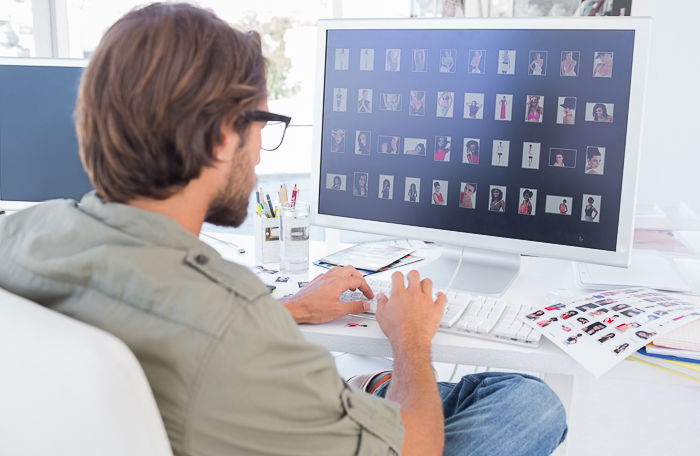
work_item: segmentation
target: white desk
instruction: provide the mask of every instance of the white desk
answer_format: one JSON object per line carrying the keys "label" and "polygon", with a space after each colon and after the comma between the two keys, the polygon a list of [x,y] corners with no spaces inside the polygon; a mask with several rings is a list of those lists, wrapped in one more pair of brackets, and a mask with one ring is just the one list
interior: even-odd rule
{"label": "white desk", "polygon": [[[433,361],[440,362],[485,366],[543,373],[591,377],[580,365],[546,339],[539,349],[438,332],[433,341]],[[299,325],[308,341],[323,345],[327,350],[374,356],[392,356],[391,347],[375,321],[351,316],[347,316],[329,323],[320,325]],[[523,256],[520,272],[503,297],[513,301],[524,301],[529,304],[540,304],[546,301],[548,292],[556,289],[576,295],[586,293],[576,286],[573,263],[568,261]],[[632,361],[625,361],[604,376],[611,378],[626,378],[644,376],[670,384],[676,383],[696,386],[696,383]],[[208,233],[218,238],[231,241],[247,249],[244,255],[238,254],[234,249],[205,237],[201,238],[217,249],[229,260],[248,265],[254,265],[252,236],[233,235],[220,233]],[[280,297],[298,290],[297,282],[307,280],[326,270],[312,265],[307,274],[292,276],[287,284],[274,283],[278,288],[274,295]],[[311,259],[314,260],[346,246],[341,244],[311,241]],[[425,245],[416,255],[426,257],[426,261],[436,257],[440,248]],[[367,327],[347,327],[350,322],[366,323]],[[422,262],[402,268],[407,270],[420,266]],[[696,296],[687,298],[700,302]],[[414,246],[423,245],[416,242]]]}

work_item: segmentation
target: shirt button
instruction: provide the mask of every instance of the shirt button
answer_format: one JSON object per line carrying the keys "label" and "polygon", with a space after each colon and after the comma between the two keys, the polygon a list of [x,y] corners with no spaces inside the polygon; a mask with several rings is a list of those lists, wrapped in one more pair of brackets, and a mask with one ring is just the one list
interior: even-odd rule
{"label": "shirt button", "polygon": [[346,404],[348,409],[351,409],[353,407],[352,402],[349,396],[348,398],[347,396],[346,400]]}
{"label": "shirt button", "polygon": [[208,263],[209,259],[206,255],[202,254],[198,254],[195,258],[196,263],[197,263],[200,265],[204,265]]}

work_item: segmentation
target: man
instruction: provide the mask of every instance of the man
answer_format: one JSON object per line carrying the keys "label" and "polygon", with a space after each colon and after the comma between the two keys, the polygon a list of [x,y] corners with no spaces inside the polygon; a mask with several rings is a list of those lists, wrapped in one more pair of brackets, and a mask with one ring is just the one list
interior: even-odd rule
{"label": "man", "polygon": [[263,285],[248,269],[226,261],[197,237],[204,221],[235,227],[244,221],[261,144],[261,129],[272,114],[267,113],[264,64],[258,35],[239,33],[211,13],[186,4],[156,4],[128,13],[106,32],[82,78],[76,116],[81,158],[95,189],[79,202],[51,201],[4,219],[0,225],[0,286],[110,332],[124,340],[139,359],[149,380],[176,455],[276,454],[281,455],[415,454],[422,455],[444,454],[543,454],[551,452],[564,437],[564,412],[556,396],[537,379],[511,374],[485,374],[466,377],[458,384],[436,385],[430,361],[430,346],[446,301],[441,293],[433,300],[431,282],[410,271],[407,286],[401,273],[395,273],[391,300],[379,295],[377,318],[393,349],[394,368],[390,382],[387,375],[369,377],[367,383],[375,395],[351,389],[338,375],[332,357],[323,349],[306,342],[294,322],[326,322],[349,312],[362,312],[365,303],[341,303],[337,297],[347,289],[361,289],[369,299],[374,296],[360,274],[351,267],[335,269],[313,280],[297,294],[280,303],[271,298]]}

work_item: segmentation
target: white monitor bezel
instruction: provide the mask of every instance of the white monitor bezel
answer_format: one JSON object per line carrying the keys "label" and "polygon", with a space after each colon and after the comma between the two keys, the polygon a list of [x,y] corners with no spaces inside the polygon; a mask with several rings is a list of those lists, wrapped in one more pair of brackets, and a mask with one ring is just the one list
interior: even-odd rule
{"label": "white monitor bezel", "polygon": [[[318,22],[318,39],[311,182],[311,220],[313,224],[327,227],[395,236],[399,233],[401,238],[414,238],[447,244],[535,256],[541,256],[617,266],[630,266],[634,226],[633,222],[638,180],[642,127],[650,37],[650,19],[638,17],[588,17],[554,18],[541,18],[378,19],[336,20],[323,20]],[[328,30],[361,29],[407,29],[555,29],[634,30],[635,32],[625,156],[616,247],[615,251],[602,250],[468,233],[360,219],[319,214],[318,209],[320,186],[320,167],[322,140],[323,103],[325,76],[326,37]]]}

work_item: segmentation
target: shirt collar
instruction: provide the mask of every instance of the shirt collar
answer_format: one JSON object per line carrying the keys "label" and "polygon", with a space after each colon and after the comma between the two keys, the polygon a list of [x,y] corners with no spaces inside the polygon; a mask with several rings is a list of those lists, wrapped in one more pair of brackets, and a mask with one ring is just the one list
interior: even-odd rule
{"label": "shirt collar", "polygon": [[104,201],[94,190],[83,196],[78,207],[85,213],[120,231],[153,244],[174,248],[187,250],[196,249],[217,256],[216,251],[198,238],[172,218],[162,214],[121,203]]}

